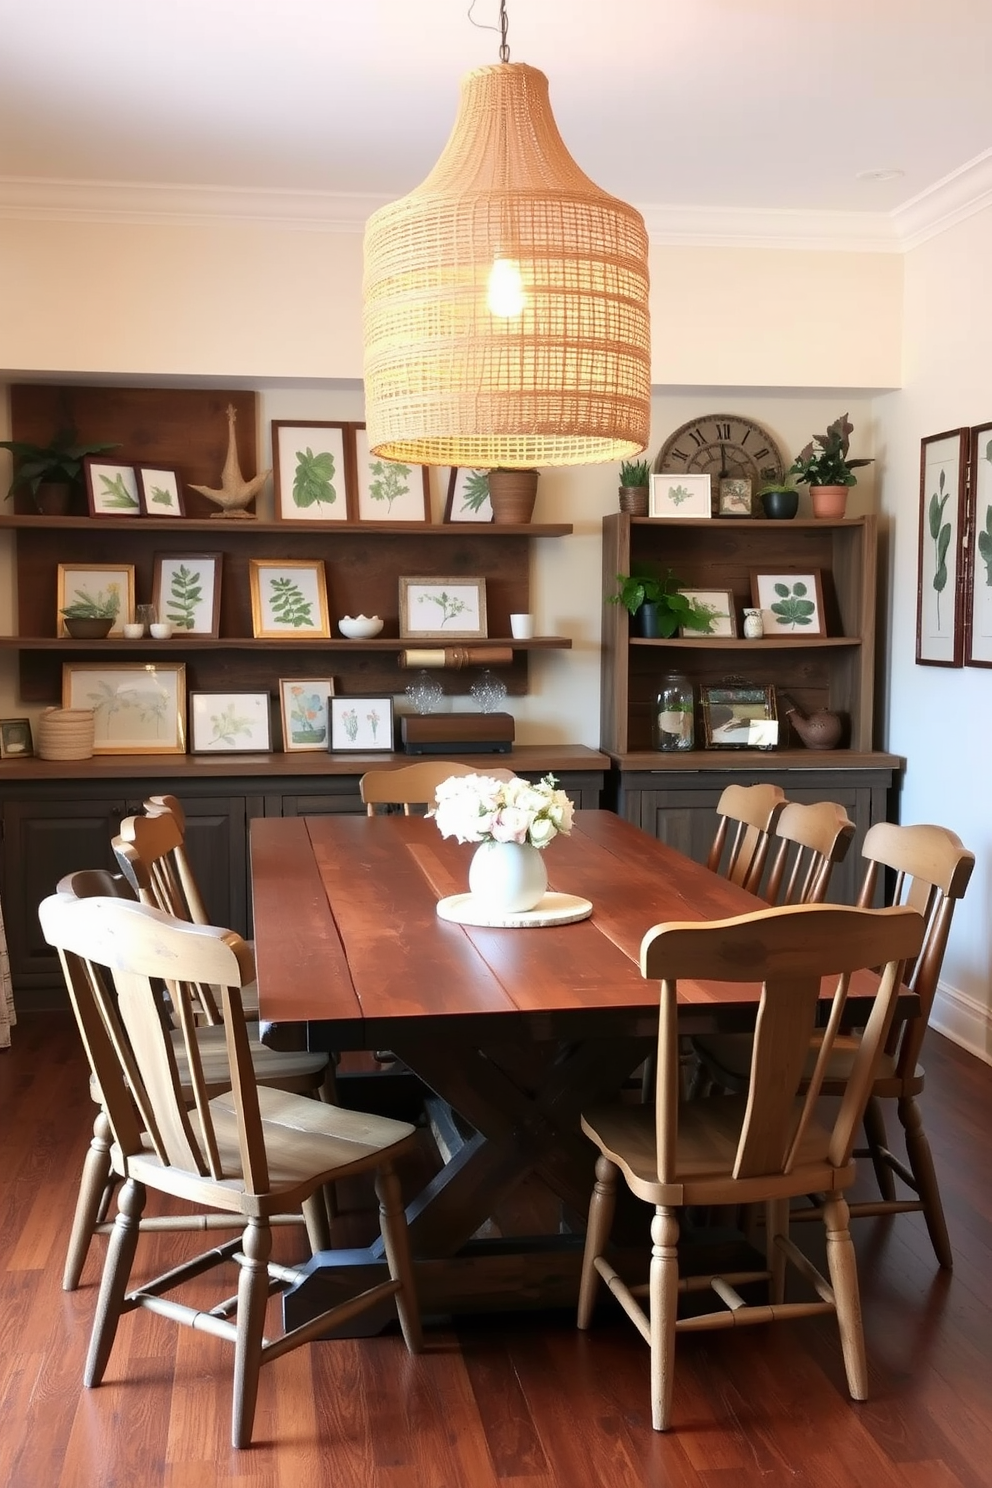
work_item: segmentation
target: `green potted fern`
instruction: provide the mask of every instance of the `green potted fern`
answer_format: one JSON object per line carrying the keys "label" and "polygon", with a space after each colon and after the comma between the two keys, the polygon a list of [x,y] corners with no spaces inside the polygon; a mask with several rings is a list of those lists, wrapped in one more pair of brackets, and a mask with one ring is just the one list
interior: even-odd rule
{"label": "green potted fern", "polygon": [[66,514],[71,508],[73,495],[82,488],[84,458],[119,447],[115,442],[79,443],[74,428],[61,430],[47,446],[19,440],[0,440],[0,447],[11,452],[14,462],[13,478],[6,499],[14,499],[18,492],[24,492],[37,512],[48,515]]}

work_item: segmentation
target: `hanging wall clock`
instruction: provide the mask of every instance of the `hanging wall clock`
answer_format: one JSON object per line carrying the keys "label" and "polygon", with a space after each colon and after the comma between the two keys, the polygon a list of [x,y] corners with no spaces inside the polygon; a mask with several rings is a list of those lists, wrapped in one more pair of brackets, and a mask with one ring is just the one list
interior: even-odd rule
{"label": "hanging wall clock", "polygon": [[683,424],[666,439],[654,463],[654,472],[709,473],[712,479],[714,510],[718,510],[720,479],[748,479],[755,496],[762,486],[784,478],[785,462],[772,434],[756,420],[735,414],[715,413],[695,418]]}

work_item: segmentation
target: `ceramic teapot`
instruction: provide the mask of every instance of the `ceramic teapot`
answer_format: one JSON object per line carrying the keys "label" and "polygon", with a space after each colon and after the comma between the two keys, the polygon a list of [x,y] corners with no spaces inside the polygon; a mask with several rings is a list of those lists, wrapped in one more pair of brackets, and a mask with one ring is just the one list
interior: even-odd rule
{"label": "ceramic teapot", "polygon": [[802,714],[792,699],[787,699],[786,715],[805,747],[816,750],[828,750],[836,747],[843,731],[843,721],[839,715],[826,709],[818,709],[807,715]]}

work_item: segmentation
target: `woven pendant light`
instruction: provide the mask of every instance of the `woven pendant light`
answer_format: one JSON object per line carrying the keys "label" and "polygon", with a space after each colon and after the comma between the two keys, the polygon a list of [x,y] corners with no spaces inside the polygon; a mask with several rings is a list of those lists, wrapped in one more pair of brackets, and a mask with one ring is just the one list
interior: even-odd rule
{"label": "woven pendant light", "polygon": [[443,154],[420,188],[370,217],[365,234],[364,320],[366,421],[370,447],[379,457],[426,465],[520,468],[618,460],[643,450],[649,437],[650,393],[647,234],[640,213],[596,187],[569,156],[550,111],[547,77],[535,68],[506,61],[470,72],[463,80],[459,113]]}

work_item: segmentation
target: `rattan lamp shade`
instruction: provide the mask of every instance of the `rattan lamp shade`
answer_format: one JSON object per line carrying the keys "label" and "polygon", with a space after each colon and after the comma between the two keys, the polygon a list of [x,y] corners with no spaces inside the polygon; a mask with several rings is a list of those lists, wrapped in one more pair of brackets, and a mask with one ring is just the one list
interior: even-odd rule
{"label": "rattan lamp shade", "polygon": [[[378,456],[425,465],[520,468],[618,460],[643,450],[649,438],[650,392],[647,236],[641,214],[595,186],[569,156],[550,111],[547,77],[527,64],[502,63],[473,71],[463,78],[460,107],[453,132],[436,166],[418,190],[374,213],[365,230],[364,308],[366,422],[370,447]],[[522,313],[501,317],[487,307],[488,280],[495,259],[519,265],[525,301]]]}

